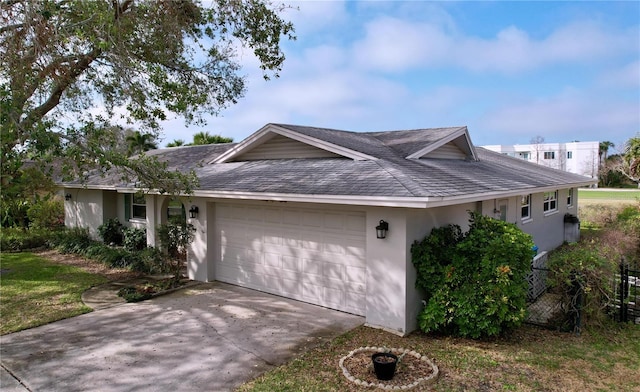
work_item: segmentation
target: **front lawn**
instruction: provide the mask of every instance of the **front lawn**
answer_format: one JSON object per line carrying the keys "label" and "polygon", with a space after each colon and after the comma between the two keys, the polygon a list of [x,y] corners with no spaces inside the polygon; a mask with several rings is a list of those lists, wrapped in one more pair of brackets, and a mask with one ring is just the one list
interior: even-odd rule
{"label": "front lawn", "polygon": [[640,200],[640,189],[588,189],[578,188],[579,202],[581,204],[611,203],[614,204],[623,204],[632,203]]}
{"label": "front lawn", "polygon": [[420,385],[412,391],[626,391],[640,391],[640,379],[637,374],[640,367],[640,325],[616,325],[606,332],[583,333],[582,337],[569,333],[562,333],[526,326],[520,328],[507,337],[479,341],[468,339],[427,335],[419,332],[403,338],[378,330],[366,327],[360,327],[322,346],[311,351],[239,388],[240,392],[259,391],[343,391],[382,390],[360,387],[346,380],[338,365],[340,359],[351,351],[363,346],[382,346],[414,350],[432,358],[440,371],[440,378],[432,385]]}
{"label": "front lawn", "polygon": [[41,325],[89,312],[92,310],[81,302],[81,294],[90,287],[106,282],[107,278],[100,275],[88,273],[77,267],[53,263],[31,253],[3,253],[1,257],[0,270],[0,312],[1,316],[0,329],[0,334],[5,334]]}

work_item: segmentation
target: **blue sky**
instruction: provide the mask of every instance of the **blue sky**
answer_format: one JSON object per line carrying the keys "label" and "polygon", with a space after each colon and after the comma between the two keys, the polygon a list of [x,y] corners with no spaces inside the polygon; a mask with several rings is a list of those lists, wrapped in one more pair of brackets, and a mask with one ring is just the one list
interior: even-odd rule
{"label": "blue sky", "polygon": [[607,141],[620,145],[640,132],[640,1],[517,2],[333,1],[291,1],[290,5],[299,8],[287,10],[284,15],[295,23],[298,40],[283,44],[287,59],[279,78],[265,82],[249,49],[240,53],[249,89],[239,103],[223,111],[220,117],[209,119],[206,127],[185,127],[181,118],[165,122],[163,145],[175,139],[191,140],[194,133],[204,130],[240,141],[267,123],[287,123],[359,131],[374,131],[468,125],[473,144],[527,144],[534,136],[543,136],[546,142]]}

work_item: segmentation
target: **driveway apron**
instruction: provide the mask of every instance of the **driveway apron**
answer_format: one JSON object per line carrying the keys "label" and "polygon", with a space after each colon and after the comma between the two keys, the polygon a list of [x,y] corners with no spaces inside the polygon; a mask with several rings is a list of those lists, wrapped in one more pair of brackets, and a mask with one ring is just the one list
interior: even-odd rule
{"label": "driveway apron", "polygon": [[270,369],[286,362],[298,354],[365,322],[361,317],[235,286],[215,282],[202,284],[144,302],[121,305],[0,337],[0,357],[2,364],[2,387],[35,391],[228,391]]}

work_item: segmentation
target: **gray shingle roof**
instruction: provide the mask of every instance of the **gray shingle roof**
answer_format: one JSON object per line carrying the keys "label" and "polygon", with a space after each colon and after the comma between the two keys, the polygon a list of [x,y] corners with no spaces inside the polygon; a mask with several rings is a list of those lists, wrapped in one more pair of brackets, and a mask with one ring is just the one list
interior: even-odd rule
{"label": "gray shingle roof", "polygon": [[370,197],[401,198],[458,197],[489,192],[495,193],[520,191],[527,193],[539,188],[578,186],[594,183],[590,178],[542,166],[492,152],[482,148],[476,148],[478,160],[428,159],[405,159],[410,155],[459,131],[462,127],[359,133],[320,128],[281,124],[273,124],[279,127],[372,156],[378,159],[360,161],[344,158],[282,159],[206,164],[236,145],[234,144],[208,145],[154,150],[148,153],[170,163],[170,168],[181,169],[194,169],[200,180],[200,192],[229,192]]}

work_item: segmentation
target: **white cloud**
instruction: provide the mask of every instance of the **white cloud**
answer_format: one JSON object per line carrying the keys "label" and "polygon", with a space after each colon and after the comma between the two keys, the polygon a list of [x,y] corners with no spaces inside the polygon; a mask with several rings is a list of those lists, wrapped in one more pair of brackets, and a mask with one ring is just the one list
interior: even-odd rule
{"label": "white cloud", "polygon": [[478,72],[493,72],[518,73],[550,65],[592,61],[631,52],[637,51],[638,39],[638,28],[620,32],[609,31],[600,25],[587,22],[575,23],[559,28],[541,40],[532,39],[527,33],[516,26],[508,26],[497,33],[494,39],[486,39],[448,32],[437,24],[413,22],[385,16],[375,19],[367,24],[365,38],[353,45],[354,58],[364,68],[389,72],[406,71],[412,69],[452,66]]}
{"label": "white cloud", "polygon": [[478,127],[493,132],[505,135],[512,139],[516,138],[521,143],[525,142],[534,136],[540,135],[550,142],[554,141],[579,140],[586,141],[584,135],[598,135],[601,140],[622,140],[629,137],[627,134],[629,129],[638,126],[640,118],[637,102],[618,101],[612,100],[607,97],[585,91],[570,89],[556,95],[542,99],[530,99],[513,104],[505,103],[500,107],[486,113],[478,122]]}
{"label": "white cloud", "polygon": [[636,89],[640,88],[640,60],[636,60],[620,68],[612,70],[607,73],[602,75],[598,81],[601,86],[606,87],[618,87],[626,89]]}
{"label": "white cloud", "polygon": [[346,3],[343,1],[334,0],[328,1],[294,1],[285,2],[290,8],[285,10],[282,15],[284,19],[293,22],[297,35],[302,36],[307,36],[322,31],[329,27],[344,23],[348,18],[348,14],[345,7]]}

